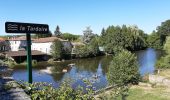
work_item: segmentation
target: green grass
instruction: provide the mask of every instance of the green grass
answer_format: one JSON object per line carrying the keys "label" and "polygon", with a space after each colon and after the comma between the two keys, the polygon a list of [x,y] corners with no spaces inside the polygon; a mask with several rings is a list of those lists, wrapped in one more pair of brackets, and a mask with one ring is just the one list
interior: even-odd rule
{"label": "green grass", "polygon": [[147,92],[142,89],[132,89],[128,92],[130,92],[128,98],[127,96],[127,100],[169,100],[170,98],[169,99],[165,97],[161,96],[161,92],[160,94],[156,93],[148,92],[150,91]]}
{"label": "green grass", "polygon": [[[169,96],[170,92],[170,88],[163,86],[155,86],[154,88],[145,86],[132,86],[132,88],[130,88],[129,93],[128,97],[127,95],[127,100],[170,100],[170,94]],[[107,94],[102,94],[98,96],[101,97],[96,99],[98,100],[111,100],[113,99],[111,95],[109,94],[112,92],[107,92]],[[121,97],[118,97],[117,100],[121,100]]]}
{"label": "green grass", "polygon": [[131,88],[129,92],[129,97],[128,95],[127,100],[170,100],[170,95],[169,97],[170,91],[170,89],[168,87],[160,86],[156,86],[155,88],[139,87]]}
{"label": "green grass", "polygon": [[159,74],[157,75],[163,76],[169,78],[170,78],[170,69],[165,69],[167,70],[161,70]]}

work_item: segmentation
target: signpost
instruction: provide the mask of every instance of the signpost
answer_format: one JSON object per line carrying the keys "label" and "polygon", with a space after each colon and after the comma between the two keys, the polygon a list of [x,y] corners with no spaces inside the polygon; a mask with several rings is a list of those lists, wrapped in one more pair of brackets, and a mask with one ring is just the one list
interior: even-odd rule
{"label": "signpost", "polygon": [[29,34],[33,33],[37,34],[35,33],[42,34],[49,33],[49,26],[46,24],[40,24],[28,23],[12,22],[6,22],[5,25],[5,29],[6,33],[26,33],[27,47],[27,62],[28,78],[28,82],[31,83],[32,83],[32,60],[31,56],[32,58],[31,51],[31,35]]}

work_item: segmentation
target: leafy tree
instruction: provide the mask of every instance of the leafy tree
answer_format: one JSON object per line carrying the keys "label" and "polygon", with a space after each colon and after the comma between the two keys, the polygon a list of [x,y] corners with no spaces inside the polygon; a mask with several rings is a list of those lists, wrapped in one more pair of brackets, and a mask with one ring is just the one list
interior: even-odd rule
{"label": "leafy tree", "polygon": [[163,45],[165,43],[166,37],[167,36],[169,36],[170,34],[170,20],[166,20],[166,21],[161,23],[161,24],[162,25],[157,27],[157,31],[160,36],[161,45]]}
{"label": "leafy tree", "polygon": [[160,36],[157,32],[153,31],[149,36],[148,34],[147,43],[148,41],[148,46],[156,49],[162,49],[164,47],[161,45]]}
{"label": "leafy tree", "polygon": [[[101,40],[100,45],[104,47],[106,52],[109,53],[115,53],[117,48],[118,47],[123,48],[125,49],[134,51],[135,50],[139,50],[145,48],[147,45],[146,40],[146,36],[142,30],[138,29],[138,27],[136,26],[132,26],[128,27],[125,25],[121,26],[123,27],[117,26],[109,26],[106,30],[104,35],[101,35],[100,42]],[[103,29],[102,32],[103,34]]]}
{"label": "leafy tree", "polygon": [[83,35],[84,34],[82,38],[83,43],[88,44],[92,39],[93,37],[94,39],[95,34],[93,34],[93,31],[89,28],[91,27],[87,27],[86,30],[83,31]]}
{"label": "leafy tree", "polygon": [[110,85],[114,86],[115,87],[113,91],[114,91],[115,95],[116,96],[120,95],[122,96],[122,100],[125,100],[125,98],[127,95],[129,87],[130,84],[134,84],[138,83],[140,77],[138,69],[137,58],[135,55],[130,52],[126,50],[122,50],[122,51],[114,56],[112,61],[109,67],[109,69],[107,75],[108,80]]}
{"label": "leafy tree", "polygon": [[100,51],[99,50],[99,39],[100,38],[96,37],[91,40],[89,45],[88,45],[90,53],[92,54],[89,54],[95,56],[99,55]]}
{"label": "leafy tree", "polygon": [[94,57],[100,54],[98,42],[99,41],[98,37],[96,37],[92,39],[89,44],[82,46],[77,46],[75,50],[76,56],[80,58]]}
{"label": "leafy tree", "polygon": [[61,42],[62,41],[60,41],[56,39],[57,40],[54,40],[53,44],[51,46],[51,54],[53,58],[53,59],[57,60],[62,58],[63,56],[63,46]]}
{"label": "leafy tree", "polygon": [[164,48],[166,55],[165,55],[159,59],[156,63],[156,67],[158,70],[158,72],[160,68],[161,69],[170,68],[170,39],[169,35],[166,39],[166,41],[164,45]]}
{"label": "leafy tree", "polygon": [[50,30],[49,33],[43,34],[39,33],[41,34],[37,34],[36,33],[35,38],[40,38],[51,37],[52,36],[52,32]]}
{"label": "leafy tree", "polygon": [[60,28],[57,24],[56,30],[54,32],[55,36],[61,36],[62,33],[60,32]]}
{"label": "leafy tree", "polygon": [[79,37],[79,35],[75,35],[68,33],[63,33],[61,37],[66,40],[73,41],[77,40]]}

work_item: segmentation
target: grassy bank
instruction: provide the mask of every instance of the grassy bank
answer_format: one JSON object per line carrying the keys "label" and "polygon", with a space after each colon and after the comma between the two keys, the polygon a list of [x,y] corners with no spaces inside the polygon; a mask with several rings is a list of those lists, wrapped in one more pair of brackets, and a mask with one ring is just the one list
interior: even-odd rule
{"label": "grassy bank", "polygon": [[170,88],[163,86],[148,87],[144,86],[132,86],[129,92],[129,97],[128,95],[127,100],[170,100],[170,94],[169,96],[170,92]]}
{"label": "grassy bank", "polygon": [[[169,88],[165,86],[153,86],[149,84],[150,85],[147,85],[148,83],[145,84],[144,82],[145,85],[135,85],[130,88],[127,98],[127,100],[170,100],[170,88]],[[112,96],[111,91],[107,91],[103,94],[99,94],[101,95],[95,97],[96,99],[97,100],[109,100],[113,99],[113,95],[112,97],[111,94]],[[121,100],[121,98],[119,97],[116,99]]]}
{"label": "grassy bank", "polygon": [[166,77],[169,79],[170,79],[170,69],[168,69],[164,70],[166,69],[162,70],[158,73],[158,75]]}

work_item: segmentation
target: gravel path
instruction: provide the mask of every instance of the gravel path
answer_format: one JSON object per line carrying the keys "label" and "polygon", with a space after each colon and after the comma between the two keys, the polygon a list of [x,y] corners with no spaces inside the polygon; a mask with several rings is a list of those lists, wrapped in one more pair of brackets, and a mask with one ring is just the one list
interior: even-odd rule
{"label": "gravel path", "polygon": [[[4,70],[4,67],[3,70],[1,66],[0,71],[0,75],[1,73],[0,78],[0,100],[31,100],[29,96],[25,93],[23,89],[18,86],[18,85],[11,76],[8,72],[11,70]],[[7,73],[9,74],[6,74]]]}

